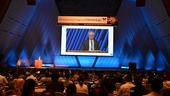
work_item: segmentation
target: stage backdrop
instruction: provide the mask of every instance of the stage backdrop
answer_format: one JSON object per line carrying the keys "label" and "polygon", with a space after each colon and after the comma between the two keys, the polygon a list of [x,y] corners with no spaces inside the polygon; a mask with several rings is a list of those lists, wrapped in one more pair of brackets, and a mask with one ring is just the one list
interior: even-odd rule
{"label": "stage backdrop", "polygon": [[4,18],[0,27],[0,46],[1,44],[0,50],[5,56],[5,61],[8,66],[15,66],[19,57],[22,61],[22,66],[30,66],[34,64],[34,60],[39,58],[43,59],[43,64],[55,64],[55,66],[77,67],[78,68],[82,67],[95,68],[111,68],[116,69],[127,68],[129,62],[135,62],[138,69],[152,70],[156,70],[161,71],[169,68],[170,60],[169,55],[170,51],[169,36],[169,27],[170,21],[163,7],[161,0],[146,0],[146,6],[141,8],[137,8],[135,0],[123,0],[119,11],[117,16],[119,20],[119,23],[115,32],[114,47],[114,56],[110,57],[83,56],[60,56],[61,38],[61,26],[56,25],[57,16],[60,15],[54,0],[35,0],[37,1],[36,5],[31,6],[26,4],[26,0],[12,0],[9,8],[7,13]]}

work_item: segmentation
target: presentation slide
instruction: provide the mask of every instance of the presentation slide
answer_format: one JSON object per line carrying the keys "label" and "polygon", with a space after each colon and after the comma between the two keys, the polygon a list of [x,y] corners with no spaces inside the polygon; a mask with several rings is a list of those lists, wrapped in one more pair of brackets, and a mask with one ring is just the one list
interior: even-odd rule
{"label": "presentation slide", "polygon": [[79,26],[63,25],[62,27],[62,31],[61,48],[61,55],[80,55],[97,56],[113,56],[113,49],[114,31],[114,27],[112,26]]}

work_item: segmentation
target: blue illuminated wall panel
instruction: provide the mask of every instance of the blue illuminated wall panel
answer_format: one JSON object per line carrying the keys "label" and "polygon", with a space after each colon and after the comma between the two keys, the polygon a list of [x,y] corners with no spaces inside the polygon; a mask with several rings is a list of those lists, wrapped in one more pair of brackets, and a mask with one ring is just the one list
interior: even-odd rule
{"label": "blue illuminated wall panel", "polygon": [[92,67],[95,62],[96,57],[90,56],[78,56],[78,59],[81,67]]}

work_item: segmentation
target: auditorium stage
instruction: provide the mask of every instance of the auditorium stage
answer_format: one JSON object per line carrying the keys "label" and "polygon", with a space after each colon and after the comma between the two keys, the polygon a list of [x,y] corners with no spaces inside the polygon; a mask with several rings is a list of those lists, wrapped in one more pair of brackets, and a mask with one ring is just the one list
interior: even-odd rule
{"label": "auditorium stage", "polygon": [[[80,67],[82,68],[78,67],[67,67],[61,66],[63,67],[59,66],[56,66],[58,67],[43,67],[39,68],[31,67],[12,67],[12,69],[19,69],[23,70],[21,69],[35,70],[57,70],[61,71],[59,70],[68,71],[68,70],[75,71],[97,71],[112,72],[129,72],[127,71],[131,72],[130,71],[129,69],[115,68],[109,68],[99,67],[101,68],[97,67],[93,68],[94,67]],[[148,70],[138,69],[140,70],[136,70],[136,72],[156,72],[156,70]]]}

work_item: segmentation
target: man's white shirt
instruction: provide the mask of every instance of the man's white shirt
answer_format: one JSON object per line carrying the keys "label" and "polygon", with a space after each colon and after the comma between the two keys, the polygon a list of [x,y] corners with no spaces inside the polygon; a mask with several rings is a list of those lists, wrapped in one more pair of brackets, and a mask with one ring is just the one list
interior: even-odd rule
{"label": "man's white shirt", "polygon": [[[95,50],[94,49],[94,40],[90,40],[89,38],[89,51]],[[92,43],[92,44],[91,45],[91,43]]]}

